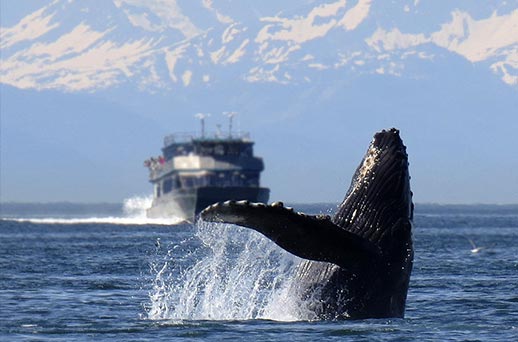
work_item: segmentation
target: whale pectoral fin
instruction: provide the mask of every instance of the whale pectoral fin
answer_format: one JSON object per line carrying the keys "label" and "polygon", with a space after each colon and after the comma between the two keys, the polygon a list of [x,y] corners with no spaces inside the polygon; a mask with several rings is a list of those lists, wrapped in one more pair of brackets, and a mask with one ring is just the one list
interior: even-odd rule
{"label": "whale pectoral fin", "polygon": [[257,203],[227,201],[223,203],[218,203],[204,209],[200,214],[202,219],[206,221],[236,224],[253,229],[261,233],[287,251],[299,257],[312,260],[330,262],[342,267],[351,269],[366,261],[375,262],[381,255],[378,247],[357,235],[346,230],[334,224],[328,216],[311,216],[295,212],[291,209],[286,208],[279,202],[269,205]]}

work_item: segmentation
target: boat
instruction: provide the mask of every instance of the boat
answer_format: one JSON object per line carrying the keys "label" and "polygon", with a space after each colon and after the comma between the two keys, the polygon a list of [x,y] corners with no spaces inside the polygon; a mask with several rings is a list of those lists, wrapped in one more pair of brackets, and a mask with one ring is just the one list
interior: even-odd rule
{"label": "boat", "polygon": [[165,137],[161,156],[153,157],[145,161],[145,166],[149,168],[149,180],[153,185],[153,201],[147,212],[148,218],[166,218],[173,217],[192,222],[201,211],[208,206],[217,202],[232,200],[238,201],[243,200],[268,203],[270,189],[260,186],[260,175],[264,168],[264,163],[262,158],[255,156],[253,150],[254,143],[247,132],[232,132],[232,117],[236,114],[232,112],[227,114],[230,120],[228,134],[223,134],[218,126],[216,133],[205,133],[205,115],[198,113],[197,117],[201,119],[202,126],[201,134],[193,133],[175,133]]}

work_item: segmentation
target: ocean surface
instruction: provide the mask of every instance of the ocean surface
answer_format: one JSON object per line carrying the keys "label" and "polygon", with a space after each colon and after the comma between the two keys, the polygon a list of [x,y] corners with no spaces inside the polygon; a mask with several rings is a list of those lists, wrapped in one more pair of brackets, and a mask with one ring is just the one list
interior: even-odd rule
{"label": "ocean surface", "polygon": [[[191,341],[195,340],[306,341],[518,341],[518,206],[457,206],[417,205],[414,226],[415,261],[404,319],[374,319],[350,321],[318,321],[306,309],[307,305],[289,291],[299,259],[285,252],[257,233],[234,226],[217,224],[178,224],[177,220],[147,220],[134,202],[132,208],[104,205],[79,207],[65,204],[26,206],[2,205],[0,228],[0,341]],[[296,210],[312,213],[328,213],[333,210],[333,204],[294,205]]]}

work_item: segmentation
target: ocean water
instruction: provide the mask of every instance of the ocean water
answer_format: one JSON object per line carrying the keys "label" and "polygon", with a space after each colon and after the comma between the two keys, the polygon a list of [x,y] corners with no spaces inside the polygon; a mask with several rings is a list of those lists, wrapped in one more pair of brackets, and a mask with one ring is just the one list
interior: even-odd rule
{"label": "ocean water", "polygon": [[[178,224],[178,220],[147,220],[139,210],[143,203],[131,200],[124,208],[96,206],[79,208],[66,205],[47,208],[4,206],[0,223],[0,341],[148,341],[205,340],[304,341],[327,340],[376,341],[518,341],[518,206],[446,206],[426,205],[416,206],[414,230],[415,257],[405,319],[375,319],[348,321],[320,321],[314,319],[305,302],[300,301],[292,289],[293,275],[300,260],[284,251],[255,232],[229,225],[213,224]],[[312,213],[329,213],[333,205],[295,205],[295,209]]]}

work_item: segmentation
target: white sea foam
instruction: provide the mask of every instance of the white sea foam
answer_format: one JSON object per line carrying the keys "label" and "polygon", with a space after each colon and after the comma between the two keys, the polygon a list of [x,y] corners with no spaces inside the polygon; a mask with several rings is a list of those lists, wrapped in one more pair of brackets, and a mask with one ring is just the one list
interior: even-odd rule
{"label": "white sea foam", "polygon": [[57,217],[25,217],[3,218],[2,220],[8,221],[25,222],[40,224],[61,224],[65,225],[80,224],[104,224],[127,225],[174,225],[182,222],[183,220],[177,217],[149,218],[146,215],[146,210],[151,206],[152,196],[134,196],[123,201],[122,214],[119,216],[99,216],[95,214],[85,217]]}
{"label": "white sea foam", "polygon": [[167,219],[163,218],[156,219],[125,217],[114,217],[109,216],[105,217],[72,218],[3,218],[2,220],[8,221],[25,222],[40,224],[61,224],[65,225],[80,224],[104,224],[127,225],[173,225],[182,222],[182,219],[174,218]]}
{"label": "white sea foam", "polygon": [[[155,277],[152,288],[149,294],[150,302],[147,308],[147,318],[154,320],[171,320],[175,321],[194,320],[232,320],[265,319],[281,321],[292,321],[313,319],[310,311],[297,294],[299,288],[294,280],[300,260],[281,249],[258,233],[231,225],[213,224],[205,222],[198,222],[195,236],[169,249],[164,257],[152,263],[152,271]],[[194,239],[199,239],[197,247],[193,245]]]}

